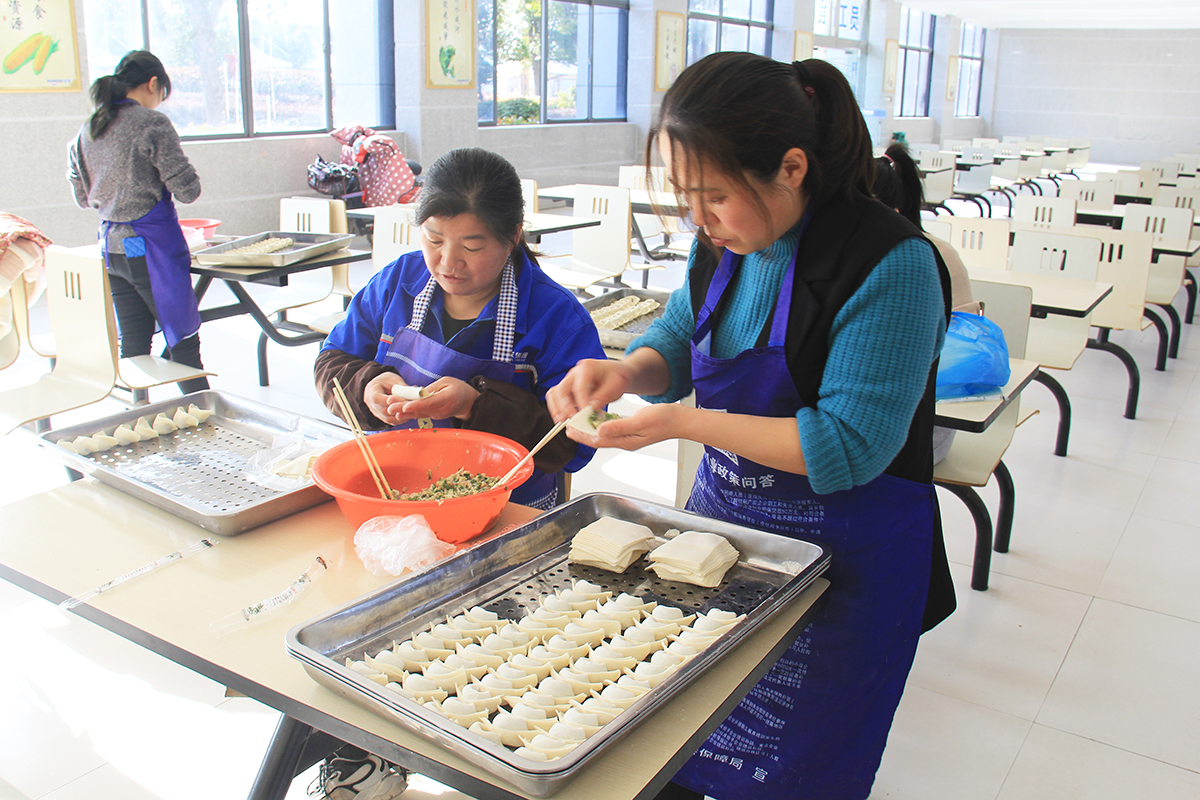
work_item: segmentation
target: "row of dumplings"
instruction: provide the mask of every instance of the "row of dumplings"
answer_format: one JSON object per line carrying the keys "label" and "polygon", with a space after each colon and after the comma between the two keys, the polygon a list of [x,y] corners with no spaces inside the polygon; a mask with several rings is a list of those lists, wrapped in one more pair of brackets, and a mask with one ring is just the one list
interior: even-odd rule
{"label": "row of dumplings", "polygon": [[581,744],[743,618],[716,608],[703,615],[686,615],[681,609],[644,601],[627,593],[616,596],[587,581],[577,581],[572,588],[541,597],[535,609],[518,621],[506,620],[485,609],[474,607],[361,660],[346,659],[346,667],[434,711],[529,760],[538,762],[559,759]]}
{"label": "row of dumplings", "polygon": [[152,417],[146,416],[141,417],[132,425],[127,423],[117,426],[110,434],[102,431],[91,436],[80,436],[70,441],[60,440],[57,444],[76,453],[83,455],[106,451],[114,447],[123,446],[169,434],[181,429],[200,425],[212,414],[212,410],[200,408],[193,403],[186,408],[177,407],[172,416],[162,412]]}

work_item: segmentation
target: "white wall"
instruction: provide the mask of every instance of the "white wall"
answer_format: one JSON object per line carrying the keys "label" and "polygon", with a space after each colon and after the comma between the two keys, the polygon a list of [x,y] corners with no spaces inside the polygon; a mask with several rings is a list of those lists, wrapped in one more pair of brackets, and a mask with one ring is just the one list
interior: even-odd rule
{"label": "white wall", "polygon": [[1091,160],[1106,163],[1134,164],[1193,148],[1200,142],[1200,31],[1094,30],[1067,31],[1035,30],[1001,30],[993,126],[995,135],[1040,135],[1091,138]]}

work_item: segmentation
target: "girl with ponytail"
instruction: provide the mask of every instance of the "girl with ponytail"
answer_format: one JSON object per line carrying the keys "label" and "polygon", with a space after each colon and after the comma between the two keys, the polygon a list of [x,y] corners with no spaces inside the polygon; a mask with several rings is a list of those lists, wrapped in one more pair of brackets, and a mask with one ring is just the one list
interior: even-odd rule
{"label": "girl with ponytail", "polygon": [[[170,360],[202,369],[199,336],[200,318],[190,276],[190,257],[172,198],[191,204],[201,192],[199,178],[182,149],[180,139],[169,118],[155,109],[171,94],[171,81],[158,57],[146,51],[131,51],[122,58],[113,74],[94,81],[90,93],[95,110],[69,148],[69,177],[78,206],[98,210],[101,220],[99,237],[108,273],[119,327],[122,357],[150,354],[153,334],[161,328]],[[208,388],[208,380],[202,377],[179,383],[184,394]]]}
{"label": "girl with ponytail", "polygon": [[[869,134],[849,85],[836,67],[815,59],[788,65],[745,52],[710,54],[683,72],[665,96],[647,145],[648,156],[657,153],[699,230],[684,286],[672,294],[663,316],[629,346],[624,361],[583,361],[548,395],[550,410],[559,420],[590,404],[598,408],[628,392],[641,393],[651,404],[631,416],[602,423],[595,437],[568,431],[584,444],[632,449],[677,437],[706,446],[687,506],[693,512],[816,543],[831,554],[829,601],[795,643],[677,774],[661,797],[729,800],[768,796],[822,800],[863,800],[868,796],[921,633],[953,610],[953,591],[936,521],[931,452],[936,364],[947,322],[944,266],[919,229],[871,196],[875,170]],[[694,391],[696,408],[676,403]]]}

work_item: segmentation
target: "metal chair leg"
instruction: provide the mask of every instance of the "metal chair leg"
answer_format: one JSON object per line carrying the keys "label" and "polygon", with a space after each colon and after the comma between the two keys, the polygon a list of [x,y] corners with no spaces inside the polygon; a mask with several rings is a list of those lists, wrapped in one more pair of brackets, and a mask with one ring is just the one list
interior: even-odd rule
{"label": "metal chair leg", "polygon": [[1140,387],[1140,373],[1136,363],[1128,351],[1116,344],[1108,341],[1108,329],[1101,328],[1097,339],[1089,339],[1086,345],[1087,348],[1100,350],[1111,353],[1119,358],[1126,367],[1129,377],[1129,386],[1124,416],[1128,419],[1135,419]]}
{"label": "metal chair leg", "polygon": [[1185,269],[1185,274],[1187,279],[1185,282],[1185,289],[1187,297],[1187,303],[1184,321],[1188,324],[1192,324],[1194,315],[1197,298],[1197,289],[1195,276],[1190,269]]}
{"label": "metal chair leg", "polygon": [[1055,398],[1059,406],[1060,416],[1054,453],[1058,456],[1065,457],[1067,452],[1071,421],[1071,407],[1069,399],[1065,391],[1059,382],[1042,369],[1034,376],[1034,380],[1045,385]]}
{"label": "metal chair leg", "polygon": [[999,491],[999,501],[993,547],[996,552],[1005,553],[1009,551],[1015,503],[1015,488],[1011,475],[1004,462],[1000,460],[993,472]]}
{"label": "metal chair leg", "polygon": [[1170,338],[1170,334],[1165,321],[1160,317],[1149,307],[1143,308],[1143,315],[1151,320],[1158,332],[1159,337],[1159,341],[1155,367],[1156,371],[1165,371],[1168,355]]}
{"label": "metal chair leg", "polygon": [[1168,352],[1168,358],[1178,358],[1178,350],[1180,341],[1182,322],[1176,309],[1170,304],[1156,304],[1164,310],[1168,317],[1170,322],[1170,336]]}
{"label": "metal chair leg", "polygon": [[971,588],[980,591],[987,591],[990,568],[993,529],[989,513],[986,506],[975,490],[971,487],[934,481],[936,485],[946,489],[961,499],[971,513],[976,525],[976,541],[971,582]]}

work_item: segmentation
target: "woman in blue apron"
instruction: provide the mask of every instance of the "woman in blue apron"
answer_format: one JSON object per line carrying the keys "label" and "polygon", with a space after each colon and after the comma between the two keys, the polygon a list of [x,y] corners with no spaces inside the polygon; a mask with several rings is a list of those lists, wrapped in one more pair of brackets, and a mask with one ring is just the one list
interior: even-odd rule
{"label": "woman in blue apron", "polygon": [[[427,171],[416,218],[422,229],[422,251],[407,254],[378,272],[352,300],[346,318],[331,331],[315,364],[315,383],[329,409],[339,414],[332,383],[337,377],[364,429],[378,430],[430,424],[488,431],[532,447],[555,425],[543,400],[547,389],[558,383],[579,359],[604,357],[595,325],[576,297],[542,273],[523,237],[523,203],[519,175],[501,156],[479,149],[460,149],[444,155]],[[579,470],[595,451],[560,434],[536,455],[534,475],[513,493],[512,501],[540,508],[553,507],[556,497],[554,472]],[[426,397],[406,400],[391,393],[397,384],[426,388]]]}
{"label": "woman in blue apron", "polygon": [[[549,395],[549,408],[560,419],[587,405],[603,405],[632,390],[653,403],[628,418],[602,423],[596,437],[571,433],[588,444],[632,449],[666,439],[685,438],[706,445],[687,508],[697,513],[820,544],[831,553],[829,603],[777,663],[676,775],[662,797],[783,797],[807,800],[861,800],[868,796],[921,632],[948,614],[954,604],[945,557],[935,533],[931,449],[933,381],[947,319],[944,270],[932,247],[909,222],[870,197],[873,164],[869,136],[848,84],[834,67],[816,60],[789,65],[746,53],[721,53],[707,57],[685,71],[666,94],[649,149],[656,147],[699,228],[685,286],[673,293],[663,317],[631,344],[624,362],[583,362]],[[696,408],[674,403],[695,390]]]}
{"label": "woman in blue apron", "polygon": [[[147,51],[132,51],[121,59],[114,74],[95,80],[90,92],[96,109],[69,149],[69,175],[78,205],[98,209],[102,220],[99,237],[109,277],[120,335],[122,358],[149,354],[154,333],[162,329],[171,361],[202,369],[199,338],[200,318],[189,270],[191,260],[172,198],[191,203],[200,195],[200,179],[181,148],[180,139],[169,118],[155,109],[170,95],[171,82],[159,59]],[[184,394],[209,388],[206,377],[179,382]]]}

